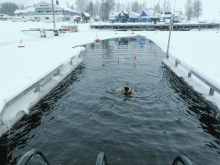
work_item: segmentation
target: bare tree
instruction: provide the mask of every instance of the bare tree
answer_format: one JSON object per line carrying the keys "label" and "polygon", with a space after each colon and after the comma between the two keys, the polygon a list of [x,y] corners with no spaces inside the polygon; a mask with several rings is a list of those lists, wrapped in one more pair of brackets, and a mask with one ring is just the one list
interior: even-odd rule
{"label": "bare tree", "polygon": [[74,6],[72,5],[71,4],[70,9],[74,10]]}
{"label": "bare tree", "polygon": [[107,19],[108,21],[110,13],[114,8],[115,4],[115,0],[103,0],[101,4],[101,11],[102,15],[101,13],[101,19],[106,21]]}
{"label": "bare tree", "polygon": [[24,4],[20,3],[17,3],[17,5],[19,8],[19,10],[24,10],[25,9]]}
{"label": "bare tree", "polygon": [[163,6],[163,10],[166,11],[170,11],[171,9],[171,4],[170,0],[164,0]]}
{"label": "bare tree", "polygon": [[126,10],[128,13],[131,9],[130,8],[130,3],[127,3],[126,6]]}
{"label": "bare tree", "polygon": [[17,8],[18,9],[20,8],[14,3],[8,2],[4,2],[6,3],[1,3],[0,6],[0,13],[6,14],[10,16],[14,16],[15,15],[14,12]]}
{"label": "bare tree", "polygon": [[156,6],[155,4],[154,11],[156,13],[161,13],[161,11],[160,4],[158,2]]}
{"label": "bare tree", "polygon": [[67,7],[69,7],[69,2],[65,1],[67,2],[65,2]]}
{"label": "bare tree", "polygon": [[87,0],[76,0],[75,5],[76,3],[76,9],[78,12],[82,12],[85,11],[87,4]]}
{"label": "bare tree", "polygon": [[116,11],[119,12],[121,11],[121,4],[118,2],[116,5]]}
{"label": "bare tree", "polygon": [[193,15],[198,21],[198,19],[202,14],[203,13],[202,8],[202,1],[200,0],[194,0],[193,5]]}
{"label": "bare tree", "polygon": [[96,0],[96,2],[94,6],[94,15],[96,15],[100,16],[100,4],[98,0]]}
{"label": "bare tree", "polygon": [[187,0],[186,4],[185,5],[185,11],[187,18],[188,22],[189,21],[192,19],[193,15],[193,9],[192,4],[192,0]]}
{"label": "bare tree", "polygon": [[92,18],[94,14],[94,5],[92,1],[90,0],[88,5],[86,9],[86,12],[88,12]]}
{"label": "bare tree", "polygon": [[137,0],[133,2],[132,5],[132,12],[134,12],[138,13],[139,11],[139,5],[137,1]]}

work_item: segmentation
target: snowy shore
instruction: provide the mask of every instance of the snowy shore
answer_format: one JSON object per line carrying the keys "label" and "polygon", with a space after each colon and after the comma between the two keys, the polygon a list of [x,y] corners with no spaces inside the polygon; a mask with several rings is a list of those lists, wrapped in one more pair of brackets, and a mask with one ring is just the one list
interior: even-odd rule
{"label": "snowy shore", "polygon": [[[40,38],[40,32],[21,32],[21,30],[28,30],[31,28],[53,28],[53,23],[39,23],[7,22],[0,22],[0,68],[1,72],[0,91],[0,112],[2,111],[6,103],[43,77],[54,69],[70,60],[73,56],[77,56],[85,48],[71,48],[77,45],[82,45],[93,42],[96,38],[96,31],[100,40],[119,37],[129,37],[137,35],[145,36],[153,41],[166,52],[169,33],[160,31],[154,32],[146,31],[136,32],[133,35],[131,31],[122,32],[118,32],[107,30],[90,30],[90,24],[78,24],[80,32],[62,34],[58,37],[53,36],[53,32],[47,32],[47,38]],[[216,33],[216,31],[192,31],[188,32],[172,32],[170,50],[170,55],[186,64],[190,68],[202,75],[208,80],[219,87],[220,85],[220,65],[218,65],[220,60],[218,44],[220,40],[220,33]],[[204,87],[201,91],[200,87],[206,86],[204,84],[197,82],[197,84],[191,83],[195,90],[204,95],[209,100],[220,108],[220,96],[215,92],[214,96],[208,96],[209,91],[207,87]],[[21,38],[22,38],[25,48],[18,48]],[[57,27],[69,24],[67,23],[58,23]],[[178,75],[180,76],[186,79],[188,75]],[[10,118],[14,117],[17,114],[11,114]],[[27,110],[30,105],[26,105]],[[174,71],[178,72],[176,68]]]}

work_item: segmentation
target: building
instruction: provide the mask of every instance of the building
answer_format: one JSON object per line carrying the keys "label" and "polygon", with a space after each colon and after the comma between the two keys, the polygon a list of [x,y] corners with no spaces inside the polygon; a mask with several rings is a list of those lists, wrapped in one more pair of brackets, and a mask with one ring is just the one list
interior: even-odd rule
{"label": "building", "polygon": [[[26,18],[31,20],[47,22],[51,22],[53,21],[53,17],[52,4],[43,1],[25,10],[17,10],[13,13],[15,13],[16,17],[21,17]],[[69,21],[73,15],[79,15],[81,14],[65,6],[57,5],[54,4],[54,12],[56,21]]]}
{"label": "building", "polygon": [[90,20],[90,15],[88,13],[82,12],[82,17],[83,21],[88,22],[86,21]]}

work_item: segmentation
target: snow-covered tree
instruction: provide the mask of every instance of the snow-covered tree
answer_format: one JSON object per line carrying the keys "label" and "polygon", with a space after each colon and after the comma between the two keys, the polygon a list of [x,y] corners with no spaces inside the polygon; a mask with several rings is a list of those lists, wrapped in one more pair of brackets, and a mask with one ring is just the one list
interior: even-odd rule
{"label": "snow-covered tree", "polygon": [[102,0],[101,7],[101,19],[104,20],[108,20],[110,13],[114,8],[115,4],[115,0]]}
{"label": "snow-covered tree", "polygon": [[138,13],[139,11],[139,5],[137,1],[137,0],[133,2],[132,5],[132,12],[134,12]]}
{"label": "snow-covered tree", "polygon": [[130,3],[127,3],[126,6],[126,11],[129,12],[131,10],[130,5]]}
{"label": "snow-covered tree", "polygon": [[72,5],[71,4],[70,9],[74,10],[74,6]]}
{"label": "snow-covered tree", "polygon": [[76,4],[75,2],[76,6],[76,10],[79,12],[84,12],[86,8],[87,4],[87,0],[76,0]]}
{"label": "snow-covered tree", "polygon": [[155,4],[154,11],[156,13],[161,13],[161,11],[160,4],[158,2],[156,6]]}
{"label": "snow-covered tree", "polygon": [[87,11],[89,13],[92,18],[94,14],[94,5],[92,1],[90,0],[86,9],[86,13]]}
{"label": "snow-covered tree", "polygon": [[189,21],[192,19],[193,15],[193,9],[192,4],[192,0],[187,0],[186,4],[185,5],[185,11],[187,18],[188,22]]}
{"label": "snow-covered tree", "polygon": [[171,4],[170,0],[164,0],[163,7],[163,11],[171,11]]}
{"label": "snow-covered tree", "polygon": [[95,4],[94,5],[94,15],[96,15],[100,16],[100,4],[98,0],[96,0]]}
{"label": "snow-covered tree", "polygon": [[119,12],[121,11],[121,4],[118,2],[116,5],[116,11]]}
{"label": "snow-covered tree", "polygon": [[202,1],[200,0],[194,0],[193,5],[192,9],[193,7],[193,15],[198,21],[198,18],[202,15],[203,11],[202,6]]}
{"label": "snow-covered tree", "polygon": [[4,2],[6,3],[1,3],[0,6],[0,13],[6,14],[10,16],[14,16],[14,11],[20,8],[14,3],[10,2]]}
{"label": "snow-covered tree", "polygon": [[65,1],[67,2],[65,2],[67,7],[69,7],[69,2]]}

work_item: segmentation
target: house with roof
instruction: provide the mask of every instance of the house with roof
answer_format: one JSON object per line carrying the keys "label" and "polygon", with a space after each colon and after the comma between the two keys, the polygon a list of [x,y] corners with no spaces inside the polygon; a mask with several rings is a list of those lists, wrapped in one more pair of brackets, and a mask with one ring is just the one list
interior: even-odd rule
{"label": "house with roof", "polygon": [[[17,17],[23,17],[39,21],[51,22],[53,21],[53,17],[52,4],[43,1],[25,10],[17,10],[14,12]],[[68,7],[60,5],[54,5],[54,12],[56,21],[68,21],[75,15],[80,15],[80,13],[76,12],[77,11],[71,9]]]}

